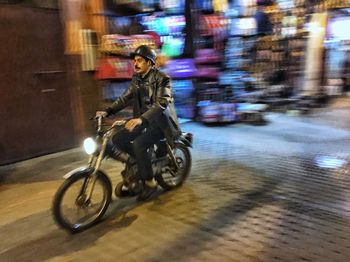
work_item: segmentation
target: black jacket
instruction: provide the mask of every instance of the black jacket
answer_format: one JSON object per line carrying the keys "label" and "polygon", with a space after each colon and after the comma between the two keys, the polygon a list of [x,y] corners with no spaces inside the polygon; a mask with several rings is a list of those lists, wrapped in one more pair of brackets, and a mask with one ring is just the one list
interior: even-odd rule
{"label": "black jacket", "polygon": [[[177,138],[178,138],[181,133],[173,101],[171,82],[170,77],[165,74],[154,67],[153,67],[147,75],[143,79],[137,74],[135,74],[132,79],[129,88],[108,108],[106,110],[109,115],[116,113],[123,109],[129,105],[133,104],[133,118],[141,118],[142,120],[150,125],[158,125],[163,131],[168,141],[172,141]],[[146,92],[142,94],[141,90]]]}

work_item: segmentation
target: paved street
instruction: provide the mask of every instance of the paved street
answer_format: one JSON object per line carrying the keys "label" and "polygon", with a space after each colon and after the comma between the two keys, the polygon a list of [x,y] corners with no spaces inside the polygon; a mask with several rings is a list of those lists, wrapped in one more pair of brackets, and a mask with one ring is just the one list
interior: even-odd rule
{"label": "paved street", "polygon": [[[51,202],[55,191],[62,182],[62,175],[74,168],[84,165],[87,159],[79,148],[30,160],[0,168],[0,236],[0,261],[328,261],[349,261],[350,255],[350,124],[348,107],[319,109],[312,116],[291,116],[287,114],[271,113],[266,115],[268,123],[263,126],[240,124],[210,127],[196,123],[183,123],[183,130],[194,133],[193,163],[191,175],[183,187],[171,192],[161,192],[149,202],[139,203],[133,198],[113,201],[101,223],[82,233],[71,235],[56,226],[50,212]],[[103,167],[115,185],[120,179],[117,174],[121,171],[122,165],[109,159]]]}

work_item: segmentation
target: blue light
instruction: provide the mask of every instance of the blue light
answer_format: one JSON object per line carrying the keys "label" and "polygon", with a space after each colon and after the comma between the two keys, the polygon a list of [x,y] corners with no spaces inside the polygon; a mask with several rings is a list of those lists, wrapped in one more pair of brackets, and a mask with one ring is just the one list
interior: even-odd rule
{"label": "blue light", "polygon": [[315,161],[318,167],[323,168],[336,169],[341,167],[345,165],[348,162],[345,160],[329,156],[316,156],[315,159]]}

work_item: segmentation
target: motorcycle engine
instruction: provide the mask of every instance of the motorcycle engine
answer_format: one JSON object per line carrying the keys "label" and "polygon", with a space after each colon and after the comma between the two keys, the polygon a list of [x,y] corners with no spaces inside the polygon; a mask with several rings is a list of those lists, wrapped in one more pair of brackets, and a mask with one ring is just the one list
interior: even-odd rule
{"label": "motorcycle engine", "polygon": [[127,164],[125,170],[122,171],[121,174],[123,178],[124,184],[124,185],[128,187],[128,190],[137,194],[141,192],[143,187],[142,183],[137,174],[137,169],[135,165],[131,165]]}

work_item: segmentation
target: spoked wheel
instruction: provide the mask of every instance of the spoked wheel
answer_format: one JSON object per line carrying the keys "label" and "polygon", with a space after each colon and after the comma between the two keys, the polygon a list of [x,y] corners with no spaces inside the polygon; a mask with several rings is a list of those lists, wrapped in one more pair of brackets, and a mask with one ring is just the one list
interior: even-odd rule
{"label": "spoked wheel", "polygon": [[177,187],[181,186],[187,177],[190,171],[191,167],[191,155],[188,148],[184,145],[180,143],[176,143],[173,149],[174,156],[179,167],[179,169],[172,165],[170,165],[167,171],[161,174],[156,177],[157,181],[162,188],[166,190],[170,190]]}
{"label": "spoked wheel", "polygon": [[96,181],[90,198],[88,198],[92,182],[89,182],[89,171],[84,171],[73,175],[64,182],[58,190],[54,198],[53,205],[53,214],[56,221],[59,225],[70,232],[75,233],[86,229],[90,227],[100,220],[106,211],[111,200],[111,186],[109,180],[104,176],[97,173]]}

